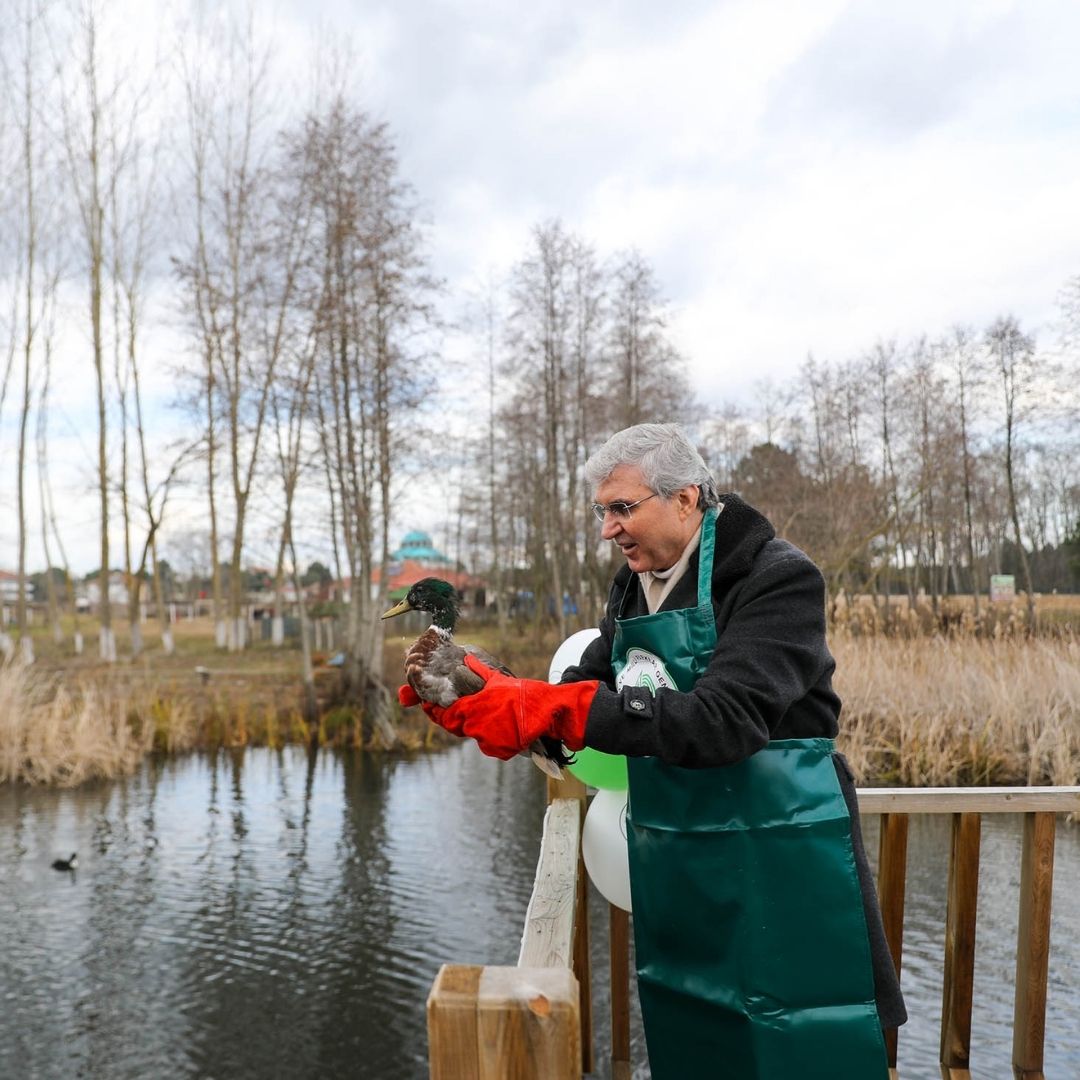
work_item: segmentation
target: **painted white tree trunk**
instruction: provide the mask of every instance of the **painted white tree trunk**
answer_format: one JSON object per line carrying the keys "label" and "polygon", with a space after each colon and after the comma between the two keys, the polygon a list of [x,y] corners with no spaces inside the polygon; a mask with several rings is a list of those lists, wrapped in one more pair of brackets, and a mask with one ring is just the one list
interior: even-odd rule
{"label": "painted white tree trunk", "polygon": [[29,665],[34,663],[34,650],[32,637],[25,636],[20,639],[21,653],[21,659],[23,663]]}
{"label": "painted white tree trunk", "polygon": [[227,628],[225,620],[220,619],[215,622],[215,643],[217,648],[222,649],[226,647],[227,641]]}
{"label": "painted white tree trunk", "polygon": [[73,642],[75,655],[80,656],[82,655],[84,648],[84,639],[81,632],[76,631],[73,636]]}
{"label": "painted white tree trunk", "polygon": [[99,654],[101,659],[108,663],[114,663],[116,660],[116,650],[115,633],[110,629],[101,628],[99,639]]}
{"label": "painted white tree trunk", "polygon": [[274,647],[281,647],[284,643],[284,618],[278,614],[272,617],[271,630],[272,643]]}
{"label": "painted white tree trunk", "polygon": [[165,655],[172,656],[175,650],[174,637],[171,628],[166,627],[163,631],[161,636],[162,646]]}

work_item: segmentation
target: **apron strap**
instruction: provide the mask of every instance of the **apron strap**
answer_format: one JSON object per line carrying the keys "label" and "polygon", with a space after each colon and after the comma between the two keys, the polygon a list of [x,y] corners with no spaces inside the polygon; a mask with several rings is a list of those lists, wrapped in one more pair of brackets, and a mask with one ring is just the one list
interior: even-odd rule
{"label": "apron strap", "polygon": [[697,604],[698,608],[707,608],[711,610],[712,596],[712,577],[715,542],[715,529],[718,512],[717,507],[708,507],[705,511],[701,529],[701,535],[699,543],[699,559]]}

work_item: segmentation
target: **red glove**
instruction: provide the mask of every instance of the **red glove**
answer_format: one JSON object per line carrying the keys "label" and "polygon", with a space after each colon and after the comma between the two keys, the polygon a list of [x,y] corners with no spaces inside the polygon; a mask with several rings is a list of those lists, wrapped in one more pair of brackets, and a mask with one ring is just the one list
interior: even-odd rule
{"label": "red glove", "polygon": [[453,733],[474,738],[484,754],[506,760],[526,749],[542,735],[560,739],[570,751],[582,749],[588,711],[599,686],[596,680],[557,685],[552,685],[539,680],[519,679],[506,676],[485,665],[471,655],[466,655],[466,663],[486,684],[480,692],[462,697],[446,709],[435,707],[428,715],[437,723]]}
{"label": "red glove", "polygon": [[399,686],[397,693],[399,702],[404,708],[420,705],[429,719],[457,735],[461,735],[462,731],[455,731],[440,720],[439,717],[445,710],[439,706],[420,698],[412,686],[407,683]]}

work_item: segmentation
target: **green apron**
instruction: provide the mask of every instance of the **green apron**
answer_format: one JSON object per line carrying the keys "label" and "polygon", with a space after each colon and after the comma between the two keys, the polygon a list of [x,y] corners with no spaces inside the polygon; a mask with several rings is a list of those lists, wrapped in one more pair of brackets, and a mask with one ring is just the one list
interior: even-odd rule
{"label": "green apron", "polygon": [[[656,1080],[886,1080],[886,1054],[877,1012],[868,936],[852,848],[850,819],[832,760],[831,738],[776,740],[743,762],[724,767],[685,769],[650,758],[629,758],[628,841],[638,983],[651,1072]],[[612,659],[617,683],[690,691],[706,669],[717,642],[711,590],[716,510],[708,510],[701,530],[697,607],[616,620]]]}

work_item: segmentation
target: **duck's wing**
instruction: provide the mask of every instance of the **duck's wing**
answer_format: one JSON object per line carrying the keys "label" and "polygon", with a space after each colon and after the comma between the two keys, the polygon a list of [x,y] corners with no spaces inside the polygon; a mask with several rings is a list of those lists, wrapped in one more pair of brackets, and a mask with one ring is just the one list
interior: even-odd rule
{"label": "duck's wing", "polygon": [[508,676],[513,677],[513,672],[501,661],[485,650],[477,646],[466,644],[462,646],[463,651],[473,656],[487,666],[493,668],[503,674]]}
{"label": "duck's wing", "polygon": [[484,686],[484,680],[465,665],[465,649],[448,639],[433,640],[424,634],[411,648],[406,659],[406,677],[412,687],[422,699],[444,707],[451,705],[460,697],[476,693]]}

